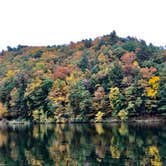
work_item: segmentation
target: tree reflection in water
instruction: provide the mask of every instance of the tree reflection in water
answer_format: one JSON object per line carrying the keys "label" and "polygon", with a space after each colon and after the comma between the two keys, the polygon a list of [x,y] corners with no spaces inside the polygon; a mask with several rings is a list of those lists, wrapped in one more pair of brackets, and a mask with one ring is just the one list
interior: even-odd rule
{"label": "tree reflection in water", "polygon": [[14,128],[10,127],[0,127],[0,165],[23,166],[78,166],[85,165],[83,166],[112,165],[122,165],[126,166],[139,165],[143,166],[148,165],[157,166],[166,165],[166,129],[163,128],[163,125],[151,126],[138,126],[128,125],[124,123],[114,125],[97,123],[98,124],[74,124],[66,125],[62,124],[56,125],[38,125],[23,127],[18,126]]}

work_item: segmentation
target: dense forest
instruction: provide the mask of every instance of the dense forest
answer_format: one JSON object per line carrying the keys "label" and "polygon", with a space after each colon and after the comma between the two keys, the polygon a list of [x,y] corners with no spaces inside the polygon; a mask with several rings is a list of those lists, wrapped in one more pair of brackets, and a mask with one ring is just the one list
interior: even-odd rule
{"label": "dense forest", "polygon": [[43,46],[39,47],[18,45],[16,48],[7,47],[6,51],[1,51],[0,56],[0,119],[21,119],[30,120],[36,122],[66,122],[76,120],[80,122],[93,120],[98,121],[109,118],[115,118],[125,120],[130,117],[165,114],[166,110],[166,50],[162,47],[157,47],[152,44],[148,44],[143,40],[139,40],[132,37],[128,37],[124,38],[117,36],[114,30],[111,34],[93,39],[88,39],[80,41],[76,43],[72,42],[66,45]]}

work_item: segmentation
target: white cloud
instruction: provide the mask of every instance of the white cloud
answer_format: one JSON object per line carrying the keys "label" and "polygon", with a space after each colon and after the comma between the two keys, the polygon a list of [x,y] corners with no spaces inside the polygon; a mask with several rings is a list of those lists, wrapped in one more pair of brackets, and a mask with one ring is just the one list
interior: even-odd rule
{"label": "white cloud", "polygon": [[0,30],[0,49],[4,48],[8,45],[13,46],[17,46],[18,44],[35,45],[50,45],[66,43],[79,40],[86,38],[94,37],[105,34],[109,34],[112,30],[116,30],[118,35],[123,36],[128,36],[128,35],[137,37],[153,43],[157,45],[166,45],[166,24],[164,21],[166,14],[165,8],[166,4],[166,0],[95,0],[0,0],[0,19],[1,23]]}

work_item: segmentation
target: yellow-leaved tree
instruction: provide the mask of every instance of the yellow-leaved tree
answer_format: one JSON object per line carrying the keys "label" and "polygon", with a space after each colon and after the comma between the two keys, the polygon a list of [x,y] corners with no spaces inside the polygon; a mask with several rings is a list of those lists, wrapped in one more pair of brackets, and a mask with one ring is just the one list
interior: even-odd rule
{"label": "yellow-leaved tree", "polygon": [[56,116],[54,116],[57,121],[59,121],[61,119],[60,115],[66,113],[68,109],[68,86],[66,82],[66,81],[60,79],[56,79],[53,84],[52,88],[48,96],[48,97],[52,102],[55,106],[55,110],[56,108],[54,115]]}
{"label": "yellow-leaved tree", "polygon": [[[124,108],[125,104],[125,98],[121,93],[118,87],[113,87],[111,88],[110,89],[109,98],[110,102],[110,106],[112,110],[112,115],[114,115],[114,116],[118,114],[118,112],[122,110]],[[125,114],[127,117],[127,112]],[[120,115],[122,113],[121,111]],[[121,115],[120,117],[122,117]]]}
{"label": "yellow-leaved tree", "polygon": [[155,98],[157,94],[159,85],[160,78],[157,76],[152,76],[154,77],[150,78],[148,82],[149,86],[147,89],[147,96],[153,98]]}
{"label": "yellow-leaved tree", "polygon": [[0,102],[0,120],[3,116],[7,111],[7,110],[4,105]]}
{"label": "yellow-leaved tree", "polygon": [[93,104],[93,110],[96,111],[100,111],[98,110],[102,111],[103,108],[104,110],[105,102],[104,98],[105,94],[105,91],[103,87],[99,85],[94,93]]}
{"label": "yellow-leaved tree", "polygon": [[31,93],[37,88],[41,86],[42,82],[42,81],[38,76],[36,77],[35,77],[33,81],[29,84],[28,85],[26,89],[25,97],[26,96],[27,96]]}

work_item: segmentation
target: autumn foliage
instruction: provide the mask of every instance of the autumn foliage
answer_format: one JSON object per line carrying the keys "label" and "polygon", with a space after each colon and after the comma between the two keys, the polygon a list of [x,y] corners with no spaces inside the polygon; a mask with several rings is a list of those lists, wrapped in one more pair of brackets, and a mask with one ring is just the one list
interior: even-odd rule
{"label": "autumn foliage", "polygon": [[[124,120],[131,116],[135,116],[149,114],[158,114],[166,111],[165,100],[166,102],[165,90],[166,72],[165,70],[166,66],[165,50],[161,47],[152,46],[152,44],[148,45],[143,41],[130,37],[124,38],[118,37],[114,31],[109,35],[98,37],[94,39],[87,39],[76,43],[72,42],[68,45],[40,47],[19,46],[15,48],[11,48],[5,51],[0,54],[0,118],[7,118],[13,119],[18,118],[28,119],[36,121],[67,122],[74,119],[78,121],[88,121],[92,120],[100,121],[105,118],[112,117]],[[118,157],[118,153],[116,147],[110,146],[111,150],[117,153],[115,156]]]}
{"label": "autumn foliage", "polygon": [[61,79],[65,79],[66,77],[67,75],[68,77],[71,71],[71,69],[69,67],[65,66],[58,66],[55,71],[53,75],[54,80],[55,79],[57,78]]}

